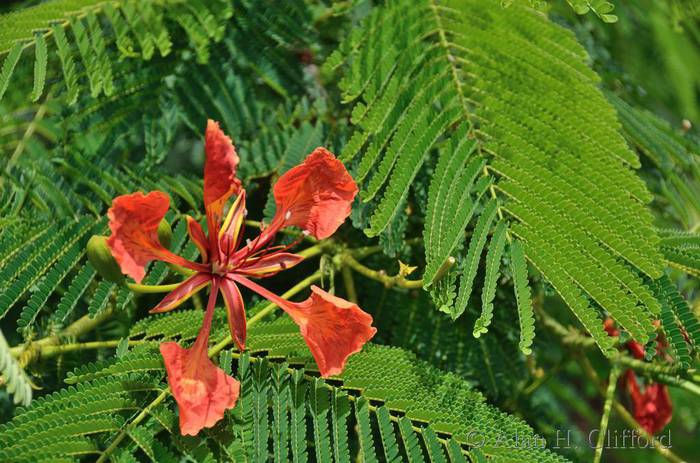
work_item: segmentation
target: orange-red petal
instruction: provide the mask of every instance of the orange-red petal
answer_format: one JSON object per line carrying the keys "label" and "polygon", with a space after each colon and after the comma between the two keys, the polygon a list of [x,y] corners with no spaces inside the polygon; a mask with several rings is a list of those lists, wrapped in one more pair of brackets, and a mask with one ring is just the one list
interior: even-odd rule
{"label": "orange-red petal", "polygon": [[225,410],[235,407],[240,391],[240,383],[211,362],[208,356],[208,340],[214,313],[220,280],[213,277],[211,290],[201,328],[194,345],[188,349],[183,348],[174,342],[164,343],[159,347],[165,363],[170,389],[178,404],[180,419],[180,430],[183,435],[196,435],[201,429],[213,426],[223,417]]}
{"label": "orange-red petal", "polygon": [[188,235],[197,248],[201,256],[203,264],[204,263],[208,262],[209,252],[209,247],[206,234],[204,232],[200,224],[190,216],[186,216]]}
{"label": "orange-red petal", "polygon": [[215,257],[218,250],[217,232],[220,225],[225,204],[230,196],[239,192],[241,188],[241,181],[235,177],[239,160],[231,140],[220,128],[218,123],[212,120],[208,120],[205,137],[204,194],[204,199],[210,243],[210,251]]}
{"label": "orange-red petal", "polygon": [[208,358],[206,348],[200,348],[196,345],[189,349],[182,348],[175,341],[161,344],[160,349],[166,367],[169,386],[178,405],[179,413],[180,430],[182,435],[196,435],[201,429],[214,426],[218,421],[222,419],[225,411],[235,406],[240,393],[240,383],[232,377],[227,375]]}
{"label": "orange-red petal", "polygon": [[274,186],[274,194],[277,210],[271,226],[272,230],[281,226],[297,226],[307,231],[317,239],[323,239],[331,236],[349,215],[351,211],[351,205],[358,191],[357,186],[343,164],[334,155],[324,148],[317,148],[307,157],[303,163],[291,169],[281,176]]}
{"label": "orange-red petal", "polygon": [[240,161],[231,140],[220,128],[218,123],[212,120],[208,120],[205,136],[205,153],[206,157],[204,171],[204,203],[208,207],[217,202],[224,202],[233,194],[237,194],[241,187],[241,182],[236,176],[237,167]]}
{"label": "orange-red petal", "polygon": [[224,278],[221,282],[221,293],[223,297],[227,311],[229,328],[232,337],[241,352],[245,349],[246,333],[246,320],[244,304],[241,294],[235,282]]}
{"label": "orange-red petal", "polygon": [[157,306],[150,310],[150,313],[160,313],[167,312],[174,309],[183,303],[207,285],[211,280],[211,275],[204,273],[196,273],[196,274],[188,278],[184,281],[175,289],[168,294],[164,298]]}
{"label": "orange-red petal", "polygon": [[287,312],[298,325],[323,377],[333,376],[341,373],[349,356],[361,350],[362,346],[372,338],[377,329],[371,326],[373,321],[371,315],[365,312],[355,304],[330,294],[318,287],[312,286],[312,294],[308,299],[300,303],[288,302],[247,278],[235,275],[234,280],[274,302]]}
{"label": "orange-red petal", "polygon": [[237,273],[245,274],[250,276],[261,277],[271,276],[281,271],[292,267],[304,260],[304,257],[296,254],[283,252],[277,252],[258,258],[250,258],[240,267],[236,269]]}
{"label": "orange-red petal", "polygon": [[140,283],[145,275],[145,266],[152,260],[161,260],[196,270],[202,270],[201,266],[174,254],[163,247],[159,241],[157,231],[159,223],[164,217],[169,207],[169,198],[164,192],[154,191],[145,195],[141,192],[120,196],[114,199],[108,213],[111,235],[107,242],[115,259],[124,273]]}

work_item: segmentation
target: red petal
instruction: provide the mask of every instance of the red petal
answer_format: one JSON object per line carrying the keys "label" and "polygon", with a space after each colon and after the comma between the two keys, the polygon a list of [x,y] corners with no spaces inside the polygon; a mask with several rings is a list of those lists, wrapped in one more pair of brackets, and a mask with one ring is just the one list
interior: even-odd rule
{"label": "red petal", "polygon": [[636,376],[630,369],[626,374],[627,387],[631,397],[633,413],[636,420],[649,434],[653,435],[661,431],[670,422],[672,415],[672,405],[667,386],[657,383],[648,384],[643,392],[640,391]]}
{"label": "red petal", "polygon": [[208,341],[220,280],[214,279],[201,329],[193,346],[186,350],[174,342],[164,343],[159,347],[165,363],[169,386],[178,404],[180,419],[180,430],[183,435],[196,435],[201,429],[215,425],[222,418],[226,409],[234,408],[240,392],[240,383],[212,363],[208,356]]}
{"label": "red petal", "polygon": [[211,280],[211,275],[204,273],[196,273],[196,274],[188,278],[184,281],[174,290],[167,295],[157,306],[150,310],[150,313],[160,313],[167,312],[176,308],[208,284]]}
{"label": "red petal", "polygon": [[186,215],[188,235],[199,251],[202,258],[202,262],[204,263],[208,262],[209,247],[206,234],[204,232],[200,224],[191,217]]}
{"label": "red petal", "polygon": [[374,336],[376,328],[372,327],[372,316],[360,309],[357,305],[332,295],[315,286],[311,286],[312,294],[308,299],[300,303],[289,302],[272,293],[256,283],[243,277],[234,275],[233,279],[277,304],[290,315],[299,326],[300,330],[316,361],[322,376],[327,377],[341,373],[349,356],[361,350],[362,346]]}
{"label": "red petal", "polygon": [[145,275],[145,266],[152,260],[161,260],[196,270],[202,270],[202,267],[170,252],[160,244],[157,233],[158,225],[165,215],[169,207],[169,198],[164,192],[154,191],[145,195],[140,192],[120,196],[114,199],[108,213],[111,235],[108,240],[108,244],[123,273],[140,283]]}
{"label": "red petal", "polygon": [[271,276],[278,272],[292,267],[304,260],[304,257],[296,254],[282,252],[278,252],[258,258],[250,258],[234,271],[243,274],[258,277],[264,277]]}
{"label": "red petal", "polygon": [[614,320],[611,318],[607,318],[604,322],[604,328],[605,330],[609,336],[614,337],[619,336],[619,330],[616,329]]}
{"label": "red petal", "polygon": [[208,120],[205,137],[205,151],[206,157],[204,169],[204,200],[210,237],[210,244],[212,249],[219,249],[216,241],[217,233],[221,220],[225,203],[231,195],[236,194],[240,191],[241,183],[236,177],[236,172],[239,160],[234,147],[230,138],[223,133],[216,121]]}
{"label": "red petal", "polygon": [[274,187],[274,194],[277,210],[275,217],[272,222],[277,228],[270,228],[275,230],[281,226],[297,226],[309,232],[317,239],[323,239],[332,235],[348,216],[351,210],[351,204],[358,191],[356,184],[342,163],[331,153],[324,148],[317,148],[307,157],[303,163],[293,168],[280,177]]}
{"label": "red petal", "polygon": [[645,349],[643,345],[635,341],[629,341],[626,345],[632,356],[639,360],[644,359],[646,354]]}
{"label": "red petal", "polygon": [[165,364],[170,388],[178,404],[181,435],[196,435],[201,429],[211,427],[223,418],[225,410],[233,408],[237,401],[240,391],[240,383],[222,370],[214,365],[207,355],[207,350],[195,347],[188,349],[181,348],[175,341],[161,344],[160,348]]}
{"label": "red petal", "polygon": [[230,332],[240,351],[245,350],[246,330],[246,319],[243,299],[237,286],[233,281],[224,278],[221,283],[221,292],[223,296],[228,316],[228,321]]}

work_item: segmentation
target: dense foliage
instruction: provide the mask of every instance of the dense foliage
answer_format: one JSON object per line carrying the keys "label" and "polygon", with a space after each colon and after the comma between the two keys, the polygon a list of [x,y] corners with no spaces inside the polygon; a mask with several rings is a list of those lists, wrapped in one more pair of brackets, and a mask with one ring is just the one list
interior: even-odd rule
{"label": "dense foliage", "polygon": [[[700,378],[697,368],[700,351],[700,136],[700,9],[693,0],[519,0],[263,1],[241,0],[31,0],[0,7],[0,239],[0,462],[114,461],[453,461],[690,461],[699,454]],[[171,339],[187,346],[197,335],[207,298],[196,295],[173,313],[148,315],[160,297],[105,278],[85,257],[90,236],[108,234],[106,213],[114,197],[136,191],[164,190],[170,197],[171,251],[195,261],[199,249],[188,239],[186,213],[201,221],[203,136],[208,119],[216,120],[234,141],[240,160],[238,175],[247,188],[247,229],[251,234],[276,213],[270,185],[318,146],[325,146],[343,162],[360,188],[348,222],[323,242],[287,229],[284,243],[300,240],[304,262],[265,283],[277,293],[298,302],[314,283],[355,303],[373,316],[378,333],[337,377],[323,378],[296,326],[276,305],[246,293],[248,341],[242,353],[231,340],[223,304],[215,314],[208,357],[241,382],[240,400],[219,424],[194,436],[182,436],[158,345]],[[158,261],[149,266],[144,285],[169,284],[180,280],[177,269]],[[597,439],[626,431],[650,440],[649,432],[670,437],[646,448]]]}

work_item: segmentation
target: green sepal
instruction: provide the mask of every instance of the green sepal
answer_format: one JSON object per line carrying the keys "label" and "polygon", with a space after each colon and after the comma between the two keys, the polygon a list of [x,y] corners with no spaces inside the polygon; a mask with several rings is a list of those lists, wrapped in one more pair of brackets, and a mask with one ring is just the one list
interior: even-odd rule
{"label": "green sepal", "polygon": [[119,284],[124,284],[125,278],[118,264],[114,258],[108,245],[106,236],[97,235],[93,235],[89,240],[86,247],[87,256],[89,261],[102,278],[108,281]]}

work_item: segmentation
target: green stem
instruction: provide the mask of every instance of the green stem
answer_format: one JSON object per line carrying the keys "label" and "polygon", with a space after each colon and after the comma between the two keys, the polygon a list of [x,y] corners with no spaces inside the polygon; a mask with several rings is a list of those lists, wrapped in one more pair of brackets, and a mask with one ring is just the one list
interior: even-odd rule
{"label": "green stem", "polygon": [[127,287],[132,291],[145,294],[150,293],[155,293],[170,292],[176,289],[181,283],[170,284],[164,285],[146,285],[134,283],[127,283]]}
{"label": "green stem", "polygon": [[110,445],[105,449],[97,460],[97,463],[101,463],[105,461],[128,434],[136,426],[149,415],[152,409],[153,409],[165,400],[169,394],[169,389],[166,388],[147,406],[121,431]]}
{"label": "green stem", "polygon": [[615,400],[615,392],[620,372],[620,368],[614,363],[610,372],[607,390],[605,396],[605,402],[600,424],[598,431],[599,433],[595,450],[595,454],[593,463],[600,463],[604,446],[609,420],[611,414],[612,406]]}
{"label": "green stem", "polygon": [[326,246],[321,244],[317,244],[295,253],[298,255],[303,257],[307,259],[314,257],[321,254]]}
{"label": "green stem", "polygon": [[[108,341],[98,341],[66,344],[55,346],[48,346],[42,349],[41,354],[41,358],[49,358],[75,351],[90,350],[104,348],[116,348],[122,340],[110,340]],[[142,340],[130,340],[127,345],[132,346],[142,344],[146,342]]]}
{"label": "green stem", "polygon": [[[383,251],[383,246],[379,245],[373,245],[364,247],[349,249],[348,252],[356,259],[362,259],[370,255]],[[411,238],[405,241],[405,244],[411,246],[422,243],[423,239],[419,237],[414,237],[416,238]]]}
{"label": "green stem", "polygon": [[174,272],[187,277],[191,276],[196,272],[187,268],[172,263],[168,263],[167,266]]}
{"label": "green stem", "polygon": [[411,289],[423,288],[423,280],[409,280],[400,275],[390,276],[383,271],[379,271],[368,268],[359,262],[349,253],[345,253],[342,258],[342,262],[353,270],[366,277],[373,279],[382,283],[387,287],[399,286],[399,287]]}
{"label": "green stem", "polygon": [[343,280],[344,286],[349,300],[357,305],[358,301],[358,298],[352,274],[349,267],[343,266],[341,269],[341,273]]}
{"label": "green stem", "polygon": [[62,344],[62,339],[68,339],[77,338],[94,329],[104,321],[111,317],[114,310],[110,308],[91,318],[89,314],[82,317],[57,334],[45,337],[38,341],[32,342],[28,344],[14,347],[9,350],[14,357],[19,359],[20,366],[24,367],[40,357],[46,349],[53,346],[57,346]]}

